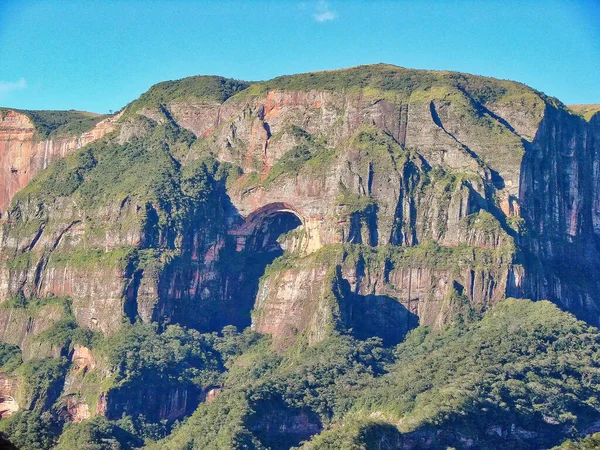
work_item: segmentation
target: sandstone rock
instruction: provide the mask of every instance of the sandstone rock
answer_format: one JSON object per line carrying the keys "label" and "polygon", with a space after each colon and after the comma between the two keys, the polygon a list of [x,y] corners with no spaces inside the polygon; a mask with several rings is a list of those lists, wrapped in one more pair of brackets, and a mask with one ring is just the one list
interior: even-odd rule
{"label": "sandstone rock", "polygon": [[18,411],[19,409],[18,399],[20,383],[18,378],[11,375],[0,373],[0,419],[8,417]]}
{"label": "sandstone rock", "polygon": [[102,120],[93,129],[78,136],[66,136],[45,140],[39,139],[34,125],[30,118],[20,112],[8,110],[0,118],[0,217],[4,216],[13,196],[20,190],[38,173],[58,158],[64,157],[89,143],[99,139],[115,129],[115,121],[120,117],[119,115]]}

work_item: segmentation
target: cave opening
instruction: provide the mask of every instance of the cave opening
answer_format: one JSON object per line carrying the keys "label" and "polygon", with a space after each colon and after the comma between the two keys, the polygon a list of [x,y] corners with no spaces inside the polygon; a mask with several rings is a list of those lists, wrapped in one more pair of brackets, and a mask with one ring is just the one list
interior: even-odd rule
{"label": "cave opening", "polygon": [[227,314],[220,314],[215,319],[218,323],[213,329],[219,330],[226,325],[235,325],[239,330],[251,325],[251,312],[255,306],[260,280],[269,265],[277,258],[283,255],[285,251],[285,240],[280,239],[284,234],[303,226],[302,216],[294,209],[287,204],[279,203],[273,203],[258,209],[249,215],[241,226],[232,232],[232,236],[237,243],[223,254],[224,272],[227,287]]}
{"label": "cave opening", "polygon": [[251,254],[261,255],[272,261],[277,257],[283,255],[283,250],[278,240],[280,236],[301,226],[302,222],[296,214],[286,211],[279,211],[263,217],[254,229],[247,241],[246,246],[247,251]]}
{"label": "cave opening", "polygon": [[247,321],[246,326],[250,326],[250,312],[254,307],[258,292],[260,279],[265,273],[267,267],[277,258],[284,254],[284,249],[278,239],[283,235],[301,226],[302,222],[296,214],[286,211],[277,211],[260,218],[253,230],[251,235],[247,238],[245,248],[243,252],[243,271],[240,275],[241,280],[239,287],[238,298],[244,299]]}

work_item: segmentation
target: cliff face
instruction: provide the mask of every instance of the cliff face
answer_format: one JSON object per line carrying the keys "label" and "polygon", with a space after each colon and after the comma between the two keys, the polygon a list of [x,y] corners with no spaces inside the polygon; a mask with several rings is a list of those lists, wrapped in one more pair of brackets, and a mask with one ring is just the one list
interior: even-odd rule
{"label": "cliff face", "polygon": [[108,118],[101,121],[90,130],[78,135],[64,135],[46,139],[40,136],[32,119],[25,114],[20,112],[7,110],[2,112],[0,120],[0,218],[4,215],[14,195],[23,188],[38,173],[58,158],[64,157],[76,150],[114,130],[115,126],[115,118]]}
{"label": "cliff face", "polygon": [[521,191],[522,215],[528,227],[528,234],[520,241],[529,270],[524,287],[524,293],[534,298],[550,297],[566,309],[597,325],[599,320],[598,303],[594,293],[598,288],[598,282],[592,274],[600,268],[598,223],[599,217],[597,168],[600,149],[598,120],[600,116],[596,114],[588,124],[578,117],[573,117],[563,110],[549,109],[537,132],[536,137],[527,152],[521,167]]}
{"label": "cliff face", "polygon": [[[506,296],[548,298],[592,324],[600,324],[600,285],[593,275],[599,269],[600,199],[600,117],[597,113],[589,123],[565,109],[560,103],[521,84],[443,72],[418,72],[385,65],[328,73],[287,77],[253,85],[226,98],[167,98],[130,107],[119,120],[107,119],[79,138],[36,142],[32,124],[24,115],[10,111],[0,124],[0,167],[7,171],[0,184],[0,212],[14,196],[0,234],[0,302],[21,296],[27,300],[69,295],[74,322],[80,327],[112,335],[127,321],[178,323],[203,331],[216,331],[229,324],[271,334],[278,348],[286,348],[302,335],[315,345],[333,330],[348,330],[360,339],[379,335],[387,344],[399,343],[410,329],[420,324],[440,328],[460,316],[481,314]],[[52,325],[53,314],[7,308],[0,311],[0,332],[4,339],[27,349],[35,336]],[[175,388],[166,399],[149,390],[139,397],[149,405],[165,405],[152,420],[173,419],[185,414],[202,393]],[[114,417],[143,407],[123,400],[124,396],[117,388],[100,400],[96,411]],[[56,163],[26,186],[33,174],[88,142],[96,142]],[[86,416],[88,410],[71,400],[72,417]],[[60,349],[47,348],[48,354],[59,355]]]}
{"label": "cliff face", "polygon": [[[245,268],[257,253],[264,256],[261,267],[278,254],[275,229],[280,233],[299,225],[297,233],[282,242],[298,259],[332,244],[351,243],[371,247],[416,246],[431,242],[450,248],[466,245],[475,249],[497,249],[502,255],[496,274],[477,274],[472,257],[471,274],[434,276],[431,265],[404,268],[404,273],[425,272],[428,286],[457,284],[478,310],[506,295],[552,299],[596,324],[599,319],[594,282],[587,282],[586,271],[594,270],[597,259],[596,238],[599,229],[597,181],[597,156],[598,118],[588,123],[542,95],[520,84],[445,73],[429,73],[417,82],[395,89],[366,86],[344,86],[336,88],[300,78],[295,89],[288,88],[286,79],[255,85],[223,102],[181,99],[155,106],[146,103],[120,121],[119,144],[146,139],[156,128],[170,123],[193,133],[196,141],[189,147],[172,146],[171,153],[184,166],[207,156],[240,167],[242,176],[228,178],[226,193],[221,186],[219,205],[193,213],[174,241],[179,257],[159,270],[125,270],[126,266],[99,264],[92,279],[65,259],[53,265],[51,253],[62,247],[76,249],[82,245],[111,251],[126,247],[166,247],[166,242],[144,243],[149,212],[154,211],[126,196],[90,212],[106,232],[92,234],[90,213],[60,198],[43,208],[45,217],[37,228],[31,219],[41,214],[29,196],[20,200],[11,216],[30,222],[33,233],[16,235],[17,224],[4,226],[3,253],[10,259],[11,252],[31,254],[31,264],[21,270],[4,268],[1,285],[4,298],[22,290],[28,295],[71,295],[78,324],[105,332],[118,328],[119,318],[112,313],[134,304],[133,312],[148,321],[163,317],[203,329],[216,329],[228,323],[247,325],[261,271],[250,275]],[[443,322],[441,306],[433,307],[429,300],[445,296],[445,289],[424,289],[422,273],[414,289],[424,290],[409,302],[420,323]],[[31,133],[23,116],[7,114],[5,128],[23,130],[21,148],[33,148]],[[377,69],[400,83],[415,78],[416,72],[383,66]],[[359,277],[352,291],[379,295],[381,284]],[[109,118],[81,139],[94,139],[115,126]],[[391,295],[408,307],[408,286]],[[559,268],[560,263],[582,275],[578,281]],[[209,314],[187,307],[205,303]],[[291,306],[300,300],[291,292],[285,300]],[[227,258],[237,261],[226,272]],[[209,221],[201,216],[211,210]]]}

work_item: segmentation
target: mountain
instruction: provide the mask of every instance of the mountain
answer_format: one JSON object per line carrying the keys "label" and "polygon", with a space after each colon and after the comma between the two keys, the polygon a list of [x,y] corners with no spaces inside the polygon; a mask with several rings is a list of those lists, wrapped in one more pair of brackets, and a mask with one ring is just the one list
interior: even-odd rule
{"label": "mountain", "polygon": [[[0,265],[0,363],[0,427],[17,445],[50,447],[67,448],[80,440],[130,448],[167,437],[156,448],[468,448],[545,448],[600,430],[600,407],[597,401],[600,282],[595,275],[600,267],[600,116],[592,107],[570,106],[519,83],[452,72],[422,71],[379,64],[340,70],[285,76],[262,82],[246,82],[207,75],[160,83],[112,117],[100,117],[88,113],[3,110],[0,125],[1,198]],[[36,445],[31,435],[46,436]]]}

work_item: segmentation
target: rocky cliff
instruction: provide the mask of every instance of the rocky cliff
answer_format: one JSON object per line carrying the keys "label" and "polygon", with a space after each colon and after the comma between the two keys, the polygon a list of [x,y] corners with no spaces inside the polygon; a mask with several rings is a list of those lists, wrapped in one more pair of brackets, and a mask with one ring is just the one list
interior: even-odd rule
{"label": "rocky cliff", "polygon": [[47,133],[45,128],[40,129],[38,122],[40,118],[39,112],[32,114],[27,111],[2,110],[0,120],[0,218],[4,215],[15,193],[24,188],[31,179],[55,160],[66,156],[76,150],[114,130],[114,118],[104,118],[92,115],[86,117],[85,113],[80,113],[84,118],[78,120],[83,123],[82,132],[65,130],[61,131],[60,124],[51,124],[57,127],[59,133]]}
{"label": "rocky cliff", "polygon": [[[519,83],[448,72],[415,71],[382,64],[336,71],[290,76],[252,84],[212,77],[198,77],[155,86],[116,117],[104,119],[82,135],[42,140],[27,115],[7,111],[0,123],[0,207],[4,220],[0,234],[0,300],[6,307],[0,311],[0,337],[22,348],[26,359],[42,350],[35,338],[61,321],[110,336],[132,322],[185,325],[203,332],[218,331],[230,324],[272,335],[277,349],[290,348],[300,337],[313,346],[335,331],[345,331],[362,340],[377,335],[387,344],[397,344],[418,324],[440,329],[460,317],[479,316],[505,297],[549,299],[591,324],[600,324],[600,284],[594,275],[600,267],[600,114],[585,120],[554,99]],[[140,396],[153,404],[167,404],[154,420],[182,417],[203,396],[202,391],[177,387],[164,398],[150,391]],[[119,411],[140,410],[144,405],[128,402],[116,386],[111,394],[99,393],[102,414],[119,417]],[[95,406],[71,401],[67,409],[74,418],[89,415]],[[68,312],[45,299],[69,297]],[[69,356],[58,346],[43,348],[49,356]]]}
{"label": "rocky cliff", "polygon": [[[118,123],[119,135],[101,144],[129,146],[168,126],[191,132],[185,143],[173,143],[169,150],[176,165],[189,166],[209,157],[238,171],[214,185],[222,199],[213,225],[186,217],[186,229],[160,231],[151,243],[145,234],[151,214],[160,215],[161,205],[140,202],[132,196],[105,197],[89,211],[55,191],[53,203],[39,206],[38,193],[19,196],[3,232],[3,253],[7,259],[3,271],[2,294],[5,299],[21,290],[27,295],[71,295],[78,323],[107,332],[119,326],[112,305],[123,311],[126,297],[146,321],[163,316],[204,329],[215,328],[231,320],[207,317],[192,319],[186,305],[221,303],[230,304],[226,309],[251,311],[254,292],[238,293],[244,274],[221,273],[216,267],[226,254],[244,261],[244,254],[277,251],[276,234],[300,224],[295,236],[285,243],[299,259],[332,244],[352,243],[373,247],[416,247],[432,242],[448,250],[462,246],[502,252],[502,274],[476,274],[444,277],[445,286],[457,282],[478,309],[506,295],[550,298],[596,324],[599,319],[594,293],[597,286],[585,275],[595,269],[598,205],[595,172],[586,169],[597,166],[597,116],[587,122],[565,109],[560,103],[520,84],[443,72],[417,72],[385,65],[336,72],[286,77],[253,85],[219,102],[213,98],[169,99],[157,87],[131,105]],[[62,249],[84,247],[113,252],[126,246],[156,248],[178,252],[177,259],[149,277],[139,270],[128,274],[106,264],[90,280],[63,256],[59,264],[51,255]],[[411,304],[421,323],[435,323],[441,307],[423,306],[431,300],[419,294]],[[380,295],[368,280],[360,280],[356,289]],[[16,251],[28,267],[10,269]],[[90,182],[85,178],[74,182],[75,196]],[[408,302],[406,286],[392,297]],[[558,267],[562,265],[580,275],[577,280]],[[410,267],[429,274],[434,267]],[[233,321],[242,325],[250,319],[238,316]],[[19,221],[28,223],[32,233],[27,234]],[[77,170],[77,160],[62,170]],[[424,289],[422,275],[414,288]],[[176,308],[170,298],[183,299]],[[103,309],[112,318],[102,319]]]}

